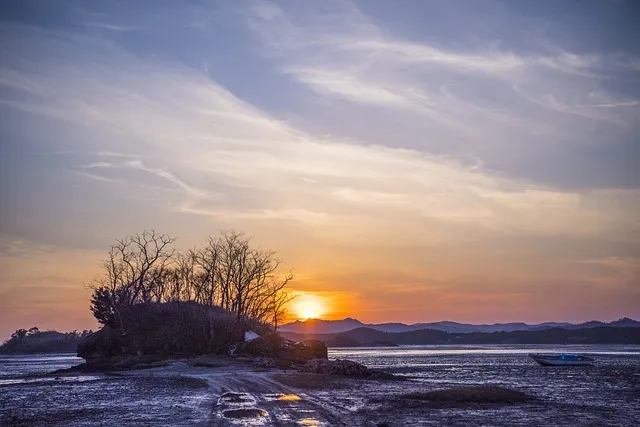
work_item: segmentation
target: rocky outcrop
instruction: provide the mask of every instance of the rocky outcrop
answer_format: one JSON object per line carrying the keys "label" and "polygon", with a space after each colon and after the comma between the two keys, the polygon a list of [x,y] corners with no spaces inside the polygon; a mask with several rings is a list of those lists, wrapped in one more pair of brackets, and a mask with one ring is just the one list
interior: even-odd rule
{"label": "rocky outcrop", "polygon": [[[248,356],[253,359],[272,360],[275,366],[300,366],[313,359],[327,358],[327,348],[325,344],[316,340],[297,342],[285,339],[265,325],[249,322],[240,325],[235,318],[225,313],[220,313],[211,308],[188,303],[172,303],[170,304],[141,304],[134,306],[124,317],[124,329],[105,326],[99,331],[88,336],[78,344],[77,354],[93,366],[104,366],[108,368],[130,362],[151,361],[181,358],[191,358],[203,355],[221,355]],[[246,340],[247,331],[259,331],[249,334],[251,340]]]}
{"label": "rocky outcrop", "polygon": [[219,308],[190,303],[175,302],[160,304],[138,304],[120,309],[122,321],[117,327],[106,325],[99,331],[88,336],[78,344],[77,350],[78,356],[92,362],[128,356],[147,356],[172,358],[181,357],[192,357],[205,354],[214,355],[227,354],[233,343],[242,339],[244,331],[250,329],[244,324],[239,324],[233,316],[225,312],[221,312]]}
{"label": "rocky outcrop", "polygon": [[246,355],[258,358],[270,358],[275,360],[277,364],[281,364],[301,365],[313,359],[327,359],[328,354],[326,345],[320,341],[314,340],[310,340],[302,342],[296,342],[284,339],[276,334],[272,334],[259,337],[249,342],[244,342],[237,345],[236,352],[238,354]]}
{"label": "rocky outcrop", "polygon": [[307,362],[301,369],[306,372],[321,374],[354,377],[368,377],[373,373],[367,367],[359,363],[352,361],[339,359],[335,360],[319,359],[314,359]]}
{"label": "rocky outcrop", "polygon": [[280,344],[275,353],[275,357],[282,360],[289,361],[296,364],[302,364],[314,359],[327,359],[328,353],[326,345],[318,340],[309,340],[301,342],[295,342],[287,340],[283,340]]}
{"label": "rocky outcrop", "polygon": [[107,325],[98,331],[90,334],[81,341],[77,346],[77,355],[89,362],[94,362],[102,360],[106,360],[112,357],[123,353],[121,345],[122,343],[118,341],[117,333]]}

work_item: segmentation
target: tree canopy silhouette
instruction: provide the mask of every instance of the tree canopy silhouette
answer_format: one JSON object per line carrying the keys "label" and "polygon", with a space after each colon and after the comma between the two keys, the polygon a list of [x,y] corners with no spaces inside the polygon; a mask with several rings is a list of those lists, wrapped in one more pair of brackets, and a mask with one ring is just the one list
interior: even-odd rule
{"label": "tree canopy silhouette", "polygon": [[260,250],[252,247],[250,240],[241,233],[230,231],[223,232],[217,238],[209,237],[204,247],[178,251],[172,248],[175,238],[151,230],[116,240],[115,244],[111,246],[107,259],[101,264],[102,273],[88,284],[94,290],[91,299],[91,311],[100,323],[124,329],[122,311],[137,304],[147,303],[190,302],[211,306],[217,306],[234,315],[237,321],[255,320],[276,326],[282,317],[286,303],[292,299],[292,294],[286,291],[286,286],[294,277],[292,272],[280,273],[281,262],[273,251]]}

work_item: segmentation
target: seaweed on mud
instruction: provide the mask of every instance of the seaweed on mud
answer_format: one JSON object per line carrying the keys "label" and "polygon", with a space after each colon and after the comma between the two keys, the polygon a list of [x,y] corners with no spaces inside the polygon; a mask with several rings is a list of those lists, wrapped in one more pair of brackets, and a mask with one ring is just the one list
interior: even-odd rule
{"label": "seaweed on mud", "polygon": [[532,396],[528,395],[521,391],[495,386],[470,386],[466,387],[458,387],[421,392],[414,392],[397,396],[401,399],[408,400],[444,403],[486,403],[503,404],[522,403],[534,400]]}
{"label": "seaweed on mud", "polygon": [[341,378],[326,374],[304,373],[296,372],[294,373],[284,373],[274,374],[272,378],[281,383],[288,386],[303,389],[309,389],[344,388],[348,384]]}
{"label": "seaweed on mud", "polygon": [[234,418],[238,419],[247,418],[256,418],[268,416],[267,412],[261,409],[255,408],[243,408],[239,409],[227,410],[222,413],[225,418]]}

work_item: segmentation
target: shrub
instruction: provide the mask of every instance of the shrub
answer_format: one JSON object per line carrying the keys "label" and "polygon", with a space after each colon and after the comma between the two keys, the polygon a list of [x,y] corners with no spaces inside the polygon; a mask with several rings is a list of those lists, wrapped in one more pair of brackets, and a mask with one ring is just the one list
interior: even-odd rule
{"label": "shrub", "polygon": [[189,302],[172,302],[168,303],[145,303],[127,307],[121,311],[123,329],[106,326],[99,332],[91,336],[77,347],[79,356],[88,359],[108,358],[121,355],[169,356],[190,357],[205,354],[220,354],[227,353],[231,345],[241,340],[249,325],[238,321],[234,315],[218,307],[210,306]]}

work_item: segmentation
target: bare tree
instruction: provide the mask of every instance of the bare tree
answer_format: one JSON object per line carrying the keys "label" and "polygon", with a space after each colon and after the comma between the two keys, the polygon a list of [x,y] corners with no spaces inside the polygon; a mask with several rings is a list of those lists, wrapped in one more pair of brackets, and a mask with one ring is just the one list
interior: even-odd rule
{"label": "bare tree", "polygon": [[270,295],[268,304],[269,316],[269,322],[273,325],[274,331],[276,331],[280,323],[284,318],[286,313],[286,308],[289,302],[291,302],[296,296],[288,290],[283,288],[275,292]]}
{"label": "bare tree", "polygon": [[250,319],[272,323],[276,328],[286,305],[293,298],[284,288],[293,278],[292,272],[280,274],[281,262],[273,251],[265,251],[252,248],[249,239],[242,234],[232,231],[223,232],[217,239],[209,237],[205,248],[176,252],[169,247],[176,239],[152,230],[118,240],[111,248],[108,259],[102,264],[103,274],[88,285],[94,290],[91,302],[91,311],[101,323],[119,327],[124,331],[121,310],[136,304],[154,302],[194,302],[209,306],[218,306],[234,314],[238,323]]}
{"label": "bare tree", "polygon": [[88,286],[94,290],[91,309],[98,320],[104,323],[113,321],[117,317],[123,327],[119,310],[119,306],[130,306],[137,303],[152,301],[157,280],[146,280],[153,268],[156,276],[164,270],[174,253],[168,246],[176,240],[165,234],[158,234],[153,230],[145,232],[117,240],[110,249],[108,259],[102,263],[103,275],[93,280]]}
{"label": "bare tree", "polygon": [[199,251],[194,251],[195,260],[201,273],[197,276],[200,279],[198,288],[200,292],[198,302],[210,305],[218,304],[222,306],[221,302],[223,293],[220,284],[218,271],[221,265],[221,248],[218,242],[209,236],[206,247]]}

